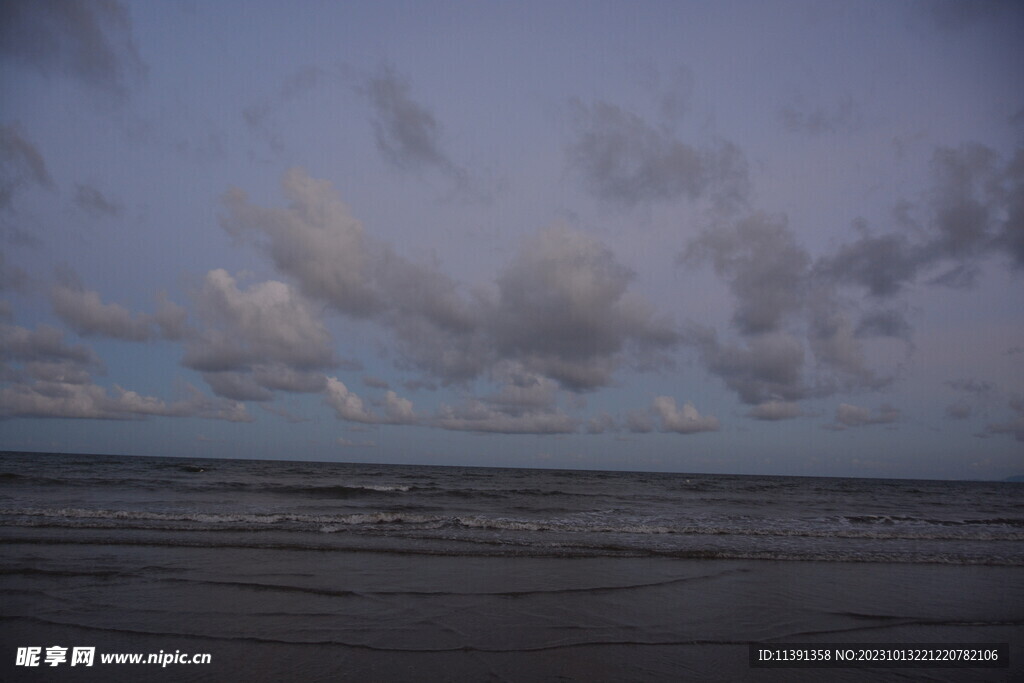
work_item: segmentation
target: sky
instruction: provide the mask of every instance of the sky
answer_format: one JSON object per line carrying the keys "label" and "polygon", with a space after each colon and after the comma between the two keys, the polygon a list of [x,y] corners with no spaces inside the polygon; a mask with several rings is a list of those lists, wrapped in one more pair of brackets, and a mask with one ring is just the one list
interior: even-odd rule
{"label": "sky", "polygon": [[1024,473],[1024,9],[1003,1],[344,2],[7,0],[0,7],[0,449],[174,456],[822,476],[1000,479]]}

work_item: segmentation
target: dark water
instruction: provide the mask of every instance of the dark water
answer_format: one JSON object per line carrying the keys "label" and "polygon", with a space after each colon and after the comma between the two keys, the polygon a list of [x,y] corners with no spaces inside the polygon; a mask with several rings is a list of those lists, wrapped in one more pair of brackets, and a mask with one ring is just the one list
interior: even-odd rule
{"label": "dark water", "polygon": [[14,666],[16,646],[95,646],[98,652],[211,652],[213,665],[144,670],[125,665],[52,672],[70,680],[589,680],[822,680],[822,670],[750,670],[747,661],[748,643],[1010,643],[1012,667],[1000,670],[828,670],[829,680],[1011,680],[1024,670],[1014,659],[1024,637],[1024,484],[526,470],[2,453],[0,471],[0,680],[44,680],[46,671]]}
{"label": "dark water", "polygon": [[34,537],[68,528],[114,531],[155,544],[202,546],[340,548],[454,555],[582,556],[663,556],[704,558],[1024,565],[1024,485],[1007,483],[848,479],[503,469],[90,456],[5,454],[0,461],[0,524]]}

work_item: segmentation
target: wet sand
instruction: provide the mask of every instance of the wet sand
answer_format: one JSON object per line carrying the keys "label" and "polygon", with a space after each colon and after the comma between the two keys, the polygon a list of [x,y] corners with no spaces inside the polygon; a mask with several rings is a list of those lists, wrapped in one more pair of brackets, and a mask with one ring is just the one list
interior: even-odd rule
{"label": "wet sand", "polygon": [[[452,557],[386,553],[15,542],[7,539],[0,578],[3,680],[96,680],[478,680],[819,680],[826,671],[811,669],[751,670],[747,658],[748,642],[899,643],[1007,642],[1011,647],[1011,669],[829,669],[831,680],[903,680],[926,674],[933,680],[1010,680],[1024,672],[1020,647],[1024,640],[1024,580],[1018,567],[636,558]],[[13,665],[17,646],[95,646],[98,652],[209,652],[210,665],[103,665],[30,669]]]}

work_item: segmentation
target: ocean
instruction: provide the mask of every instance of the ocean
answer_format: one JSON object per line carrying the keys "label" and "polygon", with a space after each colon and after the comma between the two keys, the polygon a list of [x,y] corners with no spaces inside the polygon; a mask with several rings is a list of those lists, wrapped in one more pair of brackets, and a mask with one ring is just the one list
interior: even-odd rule
{"label": "ocean", "polygon": [[676,680],[813,680],[821,669],[751,669],[747,657],[749,643],[1010,643],[1010,669],[829,669],[831,679],[1008,680],[1024,671],[1024,484],[520,469],[17,453],[0,456],[0,595],[4,677],[29,679],[61,667],[74,679],[138,680],[141,664],[19,665],[17,648],[38,647],[95,647],[97,653],[209,653],[210,663],[149,665],[145,675],[177,680]]}

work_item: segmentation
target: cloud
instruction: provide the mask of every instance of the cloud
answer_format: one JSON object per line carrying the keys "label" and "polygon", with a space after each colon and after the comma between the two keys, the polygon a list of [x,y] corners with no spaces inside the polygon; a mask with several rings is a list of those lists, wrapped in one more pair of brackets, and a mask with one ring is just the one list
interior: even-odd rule
{"label": "cloud", "polygon": [[958,0],[930,0],[921,6],[929,13],[929,17],[939,28],[950,31],[961,31],[979,22],[986,21],[1005,21],[1010,22],[1017,21],[1019,26],[1019,16],[1014,16],[1014,12],[1019,11],[1019,6],[1012,0],[973,0],[969,2]]}
{"label": "cloud", "polygon": [[285,174],[282,184],[289,205],[287,209],[262,208],[252,205],[243,191],[233,187],[223,198],[228,213],[222,217],[221,225],[231,235],[242,241],[251,241],[268,254],[280,272],[295,278],[304,294],[314,299],[325,300],[340,312],[359,317],[366,317],[381,310],[382,304],[371,283],[375,255],[368,250],[362,224],[351,216],[347,206],[339,199],[328,181],[311,179],[302,169],[293,168]]}
{"label": "cloud", "polygon": [[407,425],[416,423],[419,418],[416,414],[412,402],[398,395],[393,391],[386,391],[384,402],[384,416],[367,409],[361,397],[349,390],[343,382],[334,377],[328,377],[324,392],[325,402],[334,409],[338,419],[365,424],[402,424]]}
{"label": "cloud", "polygon": [[497,366],[493,374],[503,382],[500,391],[483,399],[486,403],[509,414],[520,415],[530,411],[549,410],[555,407],[557,399],[558,384],[549,378],[528,371],[521,364],[505,362]]}
{"label": "cloud", "polygon": [[566,415],[558,410],[530,410],[510,412],[476,399],[470,399],[463,405],[456,407],[442,404],[432,422],[433,425],[449,430],[515,434],[552,434],[573,433],[579,430],[580,420]]}
{"label": "cloud", "polygon": [[8,263],[4,252],[0,250],[0,292],[13,290],[15,291],[23,289],[29,280],[29,275],[21,268],[15,265]]}
{"label": "cloud", "polygon": [[911,326],[902,312],[894,309],[877,309],[862,315],[854,332],[855,336],[859,338],[876,337],[886,337],[897,338],[909,342],[912,334]]}
{"label": "cloud", "polygon": [[708,431],[717,431],[719,427],[719,422],[717,418],[710,416],[701,416],[691,402],[686,402],[681,409],[677,409],[675,398],[667,396],[658,396],[653,399],[651,409],[660,419],[660,425],[661,431],[687,434]]}
{"label": "cloud", "polygon": [[[91,372],[101,368],[100,359],[86,346],[65,344],[62,331],[43,325],[33,331],[17,326],[0,323],[0,376],[7,384],[0,389],[0,417],[56,417],[104,419],[136,419],[147,416],[196,417],[234,421],[250,421],[244,405],[231,401],[211,399],[192,387],[188,388],[190,396],[186,399],[170,403],[115,386],[112,395],[109,390],[93,383]],[[18,364],[20,368],[8,366],[9,362]]]}
{"label": "cloud", "polygon": [[499,272],[495,297],[475,289],[471,295],[434,265],[410,262],[389,245],[368,237],[328,183],[311,179],[299,168],[286,173],[283,186],[291,204],[285,210],[254,207],[240,190],[230,191],[225,199],[228,211],[221,221],[227,231],[267,252],[280,272],[294,279],[305,296],[324,302],[343,315],[372,319],[392,332],[404,367],[416,369],[447,384],[471,381],[503,361],[514,361],[528,371],[557,381],[564,387],[582,392],[606,385],[626,356],[647,361],[679,341],[671,324],[655,318],[647,303],[627,291],[634,274],[622,265],[604,245],[580,231],[562,227],[548,228],[526,242],[511,263]]}
{"label": "cloud", "polygon": [[[53,182],[48,172],[44,159],[36,147],[27,139],[21,125],[15,124],[0,125],[0,209],[6,209],[11,206],[13,197],[16,191],[26,186],[35,185],[47,188],[53,188]],[[0,21],[0,27],[4,23]]]}
{"label": "cloud", "polygon": [[327,381],[322,371],[340,365],[333,349],[333,341],[313,307],[299,292],[285,283],[271,280],[240,288],[235,278],[221,268],[209,272],[195,298],[199,314],[205,322],[203,329],[188,333],[182,365],[203,373],[203,377],[216,394],[230,399],[266,401],[272,398],[272,391],[318,393],[324,390]]}
{"label": "cloud", "polygon": [[841,430],[852,427],[859,427],[874,424],[881,424],[890,423],[898,421],[902,412],[888,405],[883,405],[874,415],[867,409],[842,402],[837,408],[834,423],[828,427],[835,430]]}
{"label": "cloud", "polygon": [[119,217],[123,211],[121,205],[105,196],[98,190],[90,185],[76,184],[76,192],[73,200],[76,206],[85,212],[96,217]]}
{"label": "cloud", "polygon": [[954,380],[948,380],[945,384],[954,390],[978,396],[988,396],[997,391],[995,386],[986,381],[973,378],[962,378]]}
{"label": "cloud", "polygon": [[492,335],[499,355],[519,361],[527,369],[556,380],[567,388],[583,391],[607,385],[622,353],[629,347],[638,355],[678,344],[679,337],[670,324],[655,318],[649,305],[626,292],[634,274],[618,262],[605,246],[582,232],[556,226],[543,231],[527,243],[516,258],[498,277],[499,297],[490,319]]}
{"label": "cloud", "polygon": [[461,184],[465,182],[465,171],[452,162],[441,146],[442,129],[433,114],[424,106],[411,98],[409,81],[389,67],[383,67],[377,75],[369,79],[359,88],[359,92],[368,98],[373,109],[374,116],[372,120],[377,148],[388,162],[397,168],[405,170],[417,170],[425,168],[433,168],[441,171]]}
{"label": "cloud", "polygon": [[973,408],[969,403],[961,399],[947,407],[945,412],[948,418],[959,420],[965,419],[971,417],[973,413]]}
{"label": "cloud", "polygon": [[303,417],[295,414],[283,408],[265,403],[261,403],[259,407],[265,411],[278,416],[293,424],[311,421],[310,418]]}
{"label": "cloud", "polygon": [[[972,142],[956,148],[940,147],[934,153],[931,162],[932,183],[924,201],[918,206],[903,204],[901,220],[911,230],[877,234],[858,224],[859,238],[842,246],[833,254],[822,257],[814,266],[817,277],[845,286],[859,286],[875,298],[884,299],[898,295],[906,285],[927,273],[932,274],[927,283],[959,288],[973,286],[984,258],[994,254],[1006,256],[1014,268],[1024,268],[1024,149],[1017,149],[1009,161],[1004,162],[993,149]],[[916,221],[911,218],[915,209],[922,217]]]}
{"label": "cloud", "polygon": [[[869,366],[864,341],[876,337],[897,337],[910,346],[911,327],[897,307],[872,307],[865,313],[855,300],[842,296],[833,269],[847,260],[840,258],[814,260],[798,242],[784,217],[757,213],[732,223],[712,227],[693,239],[677,260],[681,266],[697,266],[708,262],[728,286],[735,300],[731,324],[740,338],[739,343],[720,341],[716,331],[692,324],[686,336],[687,343],[696,348],[707,371],[719,377],[747,404],[756,406],[771,401],[793,402],[804,398],[826,396],[843,389],[878,389],[890,383],[893,378]],[[761,414],[755,409],[749,416],[757,418]],[[845,273],[856,271],[843,265]],[[876,262],[865,258],[865,266]]]}
{"label": "cloud", "polygon": [[1020,396],[1015,396],[1009,400],[1009,406],[1016,415],[1013,419],[1007,422],[990,424],[985,428],[987,432],[995,434],[1007,434],[1012,436],[1019,442],[1024,442],[1024,399]]}
{"label": "cloud", "polygon": [[358,442],[340,437],[336,441],[337,444],[344,447],[375,447],[375,442],[371,440],[366,440]]}
{"label": "cloud", "polygon": [[804,414],[797,403],[777,400],[770,400],[756,405],[747,415],[756,419],[766,421],[776,421],[796,418]]}
{"label": "cloud", "polygon": [[614,417],[606,412],[602,412],[596,416],[587,420],[586,427],[587,434],[602,434],[608,432],[618,431],[618,426]]}
{"label": "cloud", "polygon": [[153,319],[144,315],[135,315],[116,303],[104,304],[97,292],[85,290],[70,283],[54,285],[49,293],[54,312],[62,321],[82,336],[96,336],[107,337],[129,341],[145,341],[155,338],[157,331]]}
{"label": "cloud", "polygon": [[51,326],[39,325],[35,331],[5,323],[0,323],[0,359],[24,362],[46,362],[65,361],[82,366],[100,366],[99,357],[90,349],[82,345],[65,345],[63,332]]}
{"label": "cloud", "polygon": [[189,342],[183,362],[187,367],[208,372],[251,369],[255,366],[279,364],[296,370],[312,370],[331,367],[336,363],[330,336],[308,302],[285,282],[269,281],[254,284],[245,289],[239,288],[235,279],[222,268],[208,272],[203,287],[196,297],[200,314],[209,326]]}
{"label": "cloud", "polygon": [[573,100],[575,139],[566,147],[569,165],[580,173],[588,189],[598,198],[629,207],[644,202],[685,198],[693,200],[707,196],[723,206],[743,202],[749,190],[746,161],[741,151],[732,143],[719,141],[702,149],[680,141],[666,130],[653,127],[638,116],[611,104],[599,102],[589,106]]}
{"label": "cloud", "polygon": [[349,390],[343,382],[334,377],[328,377],[325,392],[325,402],[335,410],[338,419],[363,423],[377,423],[381,421],[380,417],[367,410],[361,398]]}
{"label": "cloud", "polygon": [[802,133],[810,135],[820,135],[828,133],[846,133],[858,131],[863,123],[859,106],[849,97],[844,97],[832,107],[820,106],[810,109],[789,105],[783,108],[779,114],[785,128],[791,133]]}
{"label": "cloud", "polygon": [[251,373],[230,371],[202,372],[203,379],[215,393],[219,396],[238,401],[270,401],[273,397],[273,393],[256,382]]}
{"label": "cloud", "polygon": [[133,40],[130,14],[122,4],[114,0],[91,2],[84,0],[10,0],[3,3],[0,13],[0,57],[32,68],[45,75],[58,74],[77,79],[90,86],[120,97],[125,95],[129,86],[143,77],[146,70]]}
{"label": "cloud", "polygon": [[730,225],[706,231],[690,243],[678,261],[684,265],[695,265],[710,261],[719,276],[725,279],[737,301],[732,321],[741,334],[748,335],[779,330],[786,317],[800,311],[805,303],[810,256],[798,244],[784,217],[758,213]]}
{"label": "cloud", "polygon": [[391,424],[412,424],[416,422],[418,418],[414,410],[412,402],[408,399],[399,396],[393,391],[390,390],[386,392],[384,402],[386,421]]}
{"label": "cloud", "polygon": [[323,70],[315,66],[305,65],[290,74],[272,94],[244,108],[242,112],[243,120],[253,133],[264,140],[274,152],[280,154],[285,150],[281,134],[281,127],[274,115],[282,106],[312,90],[323,80],[324,74]]}
{"label": "cloud", "polygon": [[803,344],[795,337],[786,333],[763,334],[750,339],[743,346],[721,343],[714,331],[706,328],[692,327],[688,334],[688,341],[697,347],[706,368],[713,374],[721,378],[746,404],[757,405],[772,400],[791,401],[801,399],[812,393],[803,381],[802,370],[805,359]]}
{"label": "cloud", "polygon": [[890,297],[900,293],[903,286],[914,278],[923,265],[919,249],[913,246],[906,236],[899,234],[873,235],[864,231],[857,241],[842,246],[835,254],[823,258],[816,265],[818,272],[841,284],[860,285],[876,298]]}
{"label": "cloud", "polygon": [[115,385],[113,394],[103,387],[89,383],[75,383],[38,380],[31,384],[18,384],[0,389],[0,416],[12,417],[103,419],[121,420],[142,418],[147,416],[196,417],[241,422],[252,421],[243,404],[227,401],[210,399],[191,387],[192,397],[169,404],[156,397],[144,396]]}
{"label": "cloud", "polygon": [[626,415],[625,421],[626,427],[631,433],[649,433],[655,430],[655,423],[651,414],[646,411],[629,411]]}
{"label": "cloud", "polygon": [[875,390],[882,388],[892,382],[892,376],[881,376],[867,366],[863,345],[857,335],[851,318],[830,299],[818,303],[812,310],[808,333],[809,345],[817,362],[827,368],[828,375],[820,382],[819,389],[823,390],[830,385],[851,389],[865,388]]}

